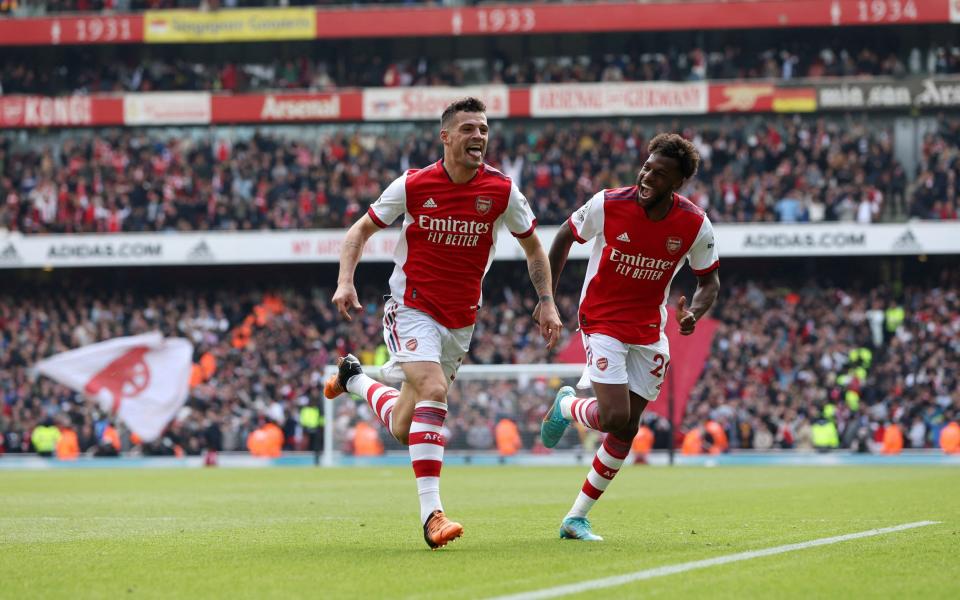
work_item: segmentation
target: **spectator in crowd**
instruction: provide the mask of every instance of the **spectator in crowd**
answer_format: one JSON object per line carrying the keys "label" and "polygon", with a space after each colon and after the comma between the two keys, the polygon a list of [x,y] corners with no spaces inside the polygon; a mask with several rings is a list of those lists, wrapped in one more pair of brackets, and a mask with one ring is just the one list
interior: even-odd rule
{"label": "spectator in crowd", "polygon": [[800,449],[820,445],[810,429],[818,424],[836,427],[839,445],[855,447],[864,427],[874,450],[881,446],[887,422],[899,425],[910,448],[935,447],[934,428],[940,429],[960,401],[960,364],[954,359],[960,346],[960,273],[951,270],[936,286],[907,288],[901,296],[907,309],[902,318],[897,310],[885,311],[884,320],[894,326],[889,336],[876,336],[866,315],[879,313],[875,307],[892,304],[893,293],[883,287],[861,292],[816,286],[812,282],[799,288],[746,282],[723,296],[714,316],[721,322],[705,372],[693,390],[689,405],[694,427],[710,418],[722,424],[734,448],[789,447],[788,438]]}
{"label": "spectator in crowd", "polygon": [[[332,288],[280,285],[272,289],[248,284],[242,289],[209,283],[152,291],[126,286],[69,285],[69,294],[50,289],[0,289],[0,436],[5,454],[30,452],[33,429],[50,419],[75,430],[80,454],[113,451],[161,455],[199,455],[206,449],[245,450],[248,437],[267,416],[277,422],[284,448],[303,448],[307,441],[299,422],[303,398],[319,397],[324,369],[334,357],[350,351],[374,364],[382,341],[375,289],[359,290],[364,309],[350,324],[337,319],[328,302]],[[702,375],[690,394],[685,430],[701,429],[701,449],[728,444],[730,449],[811,448],[816,444],[812,430],[821,416],[835,426],[840,447],[880,451],[889,423],[900,427],[906,448],[938,448],[944,436],[951,445],[960,403],[960,271],[950,267],[929,285],[843,289],[813,282],[744,281],[731,283],[711,315],[720,322]],[[88,400],[45,378],[31,379],[27,368],[43,357],[88,343],[154,330],[193,341],[198,359],[208,353],[216,358],[216,368],[192,387],[188,403],[158,441],[146,445],[133,438],[120,422],[112,423]],[[507,417],[516,424],[520,447],[536,451],[540,418],[562,380],[533,376],[506,381],[466,380],[451,386],[451,417],[446,423],[451,449],[497,450],[494,424]],[[554,359],[528,335],[532,302],[508,288],[498,297],[488,299],[478,318],[475,341],[466,362],[476,364],[543,363]],[[333,424],[337,441],[351,440],[356,423],[375,419],[365,402],[337,401]],[[666,421],[652,414],[648,422],[658,449],[669,443]],[[274,311],[255,322],[246,336],[236,332],[269,296]],[[557,298],[562,314],[573,314],[579,293],[567,291]],[[388,436],[379,440],[385,450],[402,448]],[[567,448],[580,442],[572,433],[559,446]],[[521,271],[503,280],[525,281]]]}
{"label": "spectator in crowd", "polygon": [[58,54],[52,68],[40,56],[17,52],[0,59],[0,93],[50,95],[84,93],[212,90],[216,92],[233,93],[269,90],[327,90],[356,87],[457,86],[469,85],[644,81],[781,80],[841,77],[862,79],[934,74],[943,75],[960,73],[960,45],[935,45],[877,52],[875,40],[851,41],[862,46],[834,47],[822,38],[784,41],[784,48],[729,44],[711,49],[694,46],[690,51],[645,47],[642,38],[627,38],[621,44],[632,48],[632,52],[598,50],[589,54],[524,57],[509,57],[497,48],[487,55],[450,58],[403,57],[404,50],[397,48],[398,59],[384,60],[383,55],[324,43],[291,52],[284,56],[268,55],[258,61],[246,55],[203,54],[192,51],[180,54],[170,51],[160,56],[136,52],[105,58],[101,50],[79,47],[69,55]]}
{"label": "spectator in crowd", "polygon": [[922,158],[917,178],[913,190],[913,201],[910,208],[911,216],[928,219],[957,219],[960,184],[960,121],[942,120],[937,131],[926,134],[920,148]]}
{"label": "spectator in crowd", "polygon": [[[0,228],[28,233],[282,229],[346,227],[378,196],[381,189],[411,164],[425,164],[434,159],[430,136],[405,127],[386,132],[366,126],[302,129],[298,136],[283,137],[260,132],[251,136],[219,137],[206,131],[172,138],[162,130],[63,133],[22,144],[11,135],[0,135]],[[709,213],[712,222],[874,221],[905,216],[906,211],[925,218],[955,219],[958,205],[958,159],[960,152],[960,121],[944,119],[923,145],[924,164],[913,191],[907,194],[904,169],[893,156],[893,132],[866,120],[829,121],[783,118],[758,120],[742,119],[733,127],[705,125],[684,130],[704,157],[699,174],[682,192]],[[488,148],[489,162],[509,168],[543,224],[558,224],[595,189],[633,182],[647,141],[658,130],[627,120],[598,120],[562,124],[511,122]]]}

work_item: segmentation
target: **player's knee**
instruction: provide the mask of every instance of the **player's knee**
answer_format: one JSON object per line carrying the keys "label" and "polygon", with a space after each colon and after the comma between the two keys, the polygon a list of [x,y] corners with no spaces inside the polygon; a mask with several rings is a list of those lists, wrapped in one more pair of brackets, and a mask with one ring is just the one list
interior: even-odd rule
{"label": "player's knee", "polygon": [[447,388],[440,383],[429,382],[422,385],[418,391],[420,392],[420,400],[446,403]]}
{"label": "player's knee", "polygon": [[616,438],[630,443],[636,436],[639,430],[637,423],[633,423],[622,429],[613,431],[611,432]]}
{"label": "player's knee", "polygon": [[630,424],[630,415],[628,411],[618,410],[610,410],[608,411],[602,411],[599,416],[601,429],[606,432],[617,432],[628,428]]}
{"label": "player's knee", "polygon": [[398,442],[404,445],[409,445],[409,433],[410,425],[394,424],[393,428],[391,429],[391,433]]}

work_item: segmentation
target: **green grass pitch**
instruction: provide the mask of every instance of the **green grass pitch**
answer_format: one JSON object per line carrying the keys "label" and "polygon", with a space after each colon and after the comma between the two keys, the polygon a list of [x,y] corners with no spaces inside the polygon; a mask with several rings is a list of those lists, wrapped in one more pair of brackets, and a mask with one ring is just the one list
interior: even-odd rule
{"label": "green grass pitch", "polygon": [[423,541],[412,471],[408,468],[315,469],[309,468],[176,470],[83,469],[34,472],[0,471],[0,598],[480,598],[524,592],[652,568],[924,520],[941,524],[651,579],[578,596],[751,598],[960,598],[960,475],[955,468],[900,467],[774,468],[625,468],[590,514],[596,531],[607,538],[601,545],[558,540],[558,526],[582,482],[588,468],[450,467],[443,470],[442,493],[448,515],[464,523],[465,536],[441,551],[430,552]]}

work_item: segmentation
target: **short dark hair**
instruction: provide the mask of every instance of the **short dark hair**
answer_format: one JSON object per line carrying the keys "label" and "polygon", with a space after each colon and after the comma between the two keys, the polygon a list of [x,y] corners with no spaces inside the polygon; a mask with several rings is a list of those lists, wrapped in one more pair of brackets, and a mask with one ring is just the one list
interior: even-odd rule
{"label": "short dark hair", "polygon": [[482,101],[474,97],[467,97],[456,100],[446,107],[441,116],[441,127],[446,128],[455,114],[459,112],[469,112],[486,113],[486,106]]}
{"label": "short dark hair", "polygon": [[700,156],[695,146],[689,141],[677,134],[669,133],[662,133],[655,136],[648,145],[648,153],[673,158],[678,162],[683,179],[686,180],[694,176],[699,168]]}

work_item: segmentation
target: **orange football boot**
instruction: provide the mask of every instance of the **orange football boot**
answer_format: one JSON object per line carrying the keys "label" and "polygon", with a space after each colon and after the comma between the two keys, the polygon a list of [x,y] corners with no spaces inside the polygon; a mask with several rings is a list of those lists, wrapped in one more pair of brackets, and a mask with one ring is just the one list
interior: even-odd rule
{"label": "orange football boot", "polygon": [[353,377],[362,373],[361,365],[358,359],[350,353],[345,356],[338,358],[338,373],[328,378],[324,385],[324,394],[326,398],[333,399],[347,392],[347,382]]}
{"label": "orange football boot", "polygon": [[449,520],[441,510],[435,510],[428,518],[423,527],[424,531],[424,538],[428,546],[432,549],[443,547],[448,543],[462,536],[463,532],[463,528],[461,524]]}

